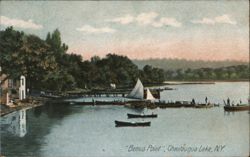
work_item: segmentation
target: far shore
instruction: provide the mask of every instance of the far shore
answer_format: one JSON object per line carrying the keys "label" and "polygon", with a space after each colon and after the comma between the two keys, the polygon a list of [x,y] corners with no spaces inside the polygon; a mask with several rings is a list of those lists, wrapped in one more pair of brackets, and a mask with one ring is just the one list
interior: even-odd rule
{"label": "far shore", "polygon": [[179,83],[192,83],[196,84],[200,83],[202,84],[207,83],[209,84],[217,82],[249,82],[250,80],[246,79],[241,79],[239,80],[176,80],[164,81],[163,84]]}
{"label": "far shore", "polygon": [[172,85],[179,85],[188,84],[192,85],[191,84],[195,85],[198,84],[196,85],[201,84],[215,84],[217,82],[249,82],[250,80],[246,79],[242,79],[238,80],[173,80],[165,81],[162,83],[157,83],[145,84],[145,86],[149,87],[153,86],[157,86]]}

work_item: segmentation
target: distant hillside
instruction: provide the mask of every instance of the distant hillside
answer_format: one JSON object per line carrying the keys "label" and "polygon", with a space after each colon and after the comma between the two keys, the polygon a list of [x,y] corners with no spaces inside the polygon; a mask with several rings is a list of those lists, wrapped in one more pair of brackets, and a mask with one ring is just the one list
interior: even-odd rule
{"label": "distant hillside", "polygon": [[169,70],[184,69],[191,68],[189,69],[207,68],[217,68],[230,66],[239,65],[248,65],[248,62],[236,61],[228,61],[230,60],[224,61],[203,61],[201,60],[193,61],[182,59],[148,59],[146,60],[133,60],[134,63],[141,69],[146,65],[151,65],[155,67],[161,68],[165,70]]}

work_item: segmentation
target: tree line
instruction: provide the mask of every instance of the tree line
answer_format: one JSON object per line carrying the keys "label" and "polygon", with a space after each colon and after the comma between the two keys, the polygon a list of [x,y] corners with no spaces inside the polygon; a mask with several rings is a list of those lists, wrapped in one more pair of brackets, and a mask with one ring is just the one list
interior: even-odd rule
{"label": "tree line", "polygon": [[42,39],[35,35],[26,34],[21,31],[14,30],[13,27],[9,27],[4,30],[0,31],[0,65],[2,69],[0,76],[6,75],[1,84],[6,80],[10,78],[13,79],[19,79],[20,75],[24,75],[27,79],[27,86],[30,90],[33,89],[43,90],[62,91],[70,90],[78,88],[86,88],[90,89],[97,88],[105,88],[109,87],[110,83],[114,83],[118,86],[131,86],[136,82],[137,78],[141,79],[143,83],[162,83],[165,79],[164,71],[162,69],[153,67],[149,65],[144,66],[142,70],[137,67],[128,57],[114,54],[108,54],[104,59],[94,55],[90,60],[83,60],[81,55],[67,53],[68,47],[61,39],[61,35],[58,29],[57,29],[51,33],[48,33],[46,39]]}
{"label": "tree line", "polygon": [[160,59],[153,59],[137,60],[133,60],[133,61],[138,67],[142,69],[146,64],[161,68],[166,71],[169,70],[185,69],[185,70],[189,68],[191,69],[208,68],[218,68],[231,66],[238,65],[246,65],[250,64],[246,61],[228,60],[218,61],[214,61],[196,60],[178,59],[177,58],[173,59],[169,58],[164,58]]}
{"label": "tree line", "polygon": [[232,66],[217,68],[208,68],[190,69],[191,68],[186,69],[168,70],[165,73],[165,78],[168,80],[224,80],[228,81],[233,80],[249,80],[249,74],[250,68],[249,70],[249,65],[234,65],[236,66]]}
{"label": "tree line", "polygon": [[0,76],[6,75],[5,76],[1,83],[2,84],[9,78],[18,80],[22,74],[27,77],[27,88],[32,89],[58,91],[64,91],[79,88],[83,89],[86,88],[90,89],[97,88],[105,88],[109,87],[111,83],[115,83],[119,87],[132,87],[139,77],[144,84],[155,84],[164,82],[166,80],[230,80],[249,79],[249,65],[243,65],[215,68],[201,68],[197,69],[183,68],[171,70],[164,70],[160,68],[147,65],[140,69],[136,64],[128,58],[129,57],[113,54],[109,54],[102,58],[94,56],[89,60],[84,60],[81,55],[67,53],[68,47],[61,39],[61,35],[58,29],[57,29],[51,33],[48,33],[46,39],[42,39],[36,35],[26,34],[21,31],[14,30],[13,27],[9,27],[0,31],[0,61],[1,71]]}

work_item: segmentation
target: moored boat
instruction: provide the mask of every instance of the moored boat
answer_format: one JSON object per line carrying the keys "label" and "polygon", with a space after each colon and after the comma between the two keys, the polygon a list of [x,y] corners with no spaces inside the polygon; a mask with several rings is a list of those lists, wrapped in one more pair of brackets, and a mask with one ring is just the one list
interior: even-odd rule
{"label": "moored boat", "polygon": [[226,105],[228,106],[224,106],[224,110],[227,111],[245,111],[250,110],[250,106],[248,105],[238,105],[232,106]]}
{"label": "moored boat", "polygon": [[194,105],[191,101],[176,101],[175,104],[180,105],[182,107],[195,107],[195,103]]}
{"label": "moored boat", "polygon": [[150,109],[156,109],[158,106],[154,103],[149,103],[148,105],[147,103],[147,108]]}
{"label": "moored boat", "polygon": [[214,107],[219,107],[221,105],[219,104],[214,104]]}
{"label": "moored boat", "polygon": [[142,127],[146,126],[150,126],[151,122],[130,122],[118,121],[116,119],[115,123],[115,126],[118,127],[129,127],[129,126],[133,127],[137,127],[142,126]]}
{"label": "moored boat", "polygon": [[215,105],[211,104],[197,104],[196,103],[195,108],[211,108]]}
{"label": "moored boat", "polygon": [[155,104],[160,108],[178,108],[182,107],[182,104],[178,104],[174,102],[156,102]]}
{"label": "moored boat", "polygon": [[[142,83],[139,78],[138,78],[137,82],[135,86],[131,92],[127,95],[127,98],[137,99],[140,100],[144,100],[142,101],[148,100],[152,101],[155,100],[155,97],[154,97],[149,89],[150,88],[144,88],[143,84]],[[160,95],[158,91],[156,94],[159,99]]]}
{"label": "moored boat", "polygon": [[119,101],[95,101],[95,104],[98,105],[125,105],[125,102]]}
{"label": "moored boat", "polygon": [[142,114],[128,114],[130,113],[127,114],[128,118],[157,118],[157,114],[153,114],[153,113],[148,115]]}

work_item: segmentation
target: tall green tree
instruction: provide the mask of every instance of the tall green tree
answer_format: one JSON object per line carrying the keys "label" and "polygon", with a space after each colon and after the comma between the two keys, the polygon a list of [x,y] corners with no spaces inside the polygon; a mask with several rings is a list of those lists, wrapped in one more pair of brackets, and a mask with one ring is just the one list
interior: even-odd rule
{"label": "tall green tree", "polygon": [[13,30],[13,27],[9,27],[4,30],[0,31],[0,65],[2,70],[0,74],[1,76],[4,74],[7,76],[1,82],[2,85],[8,78],[16,78],[21,75],[21,69],[20,64],[22,61],[19,57],[21,48],[23,47],[24,41],[25,36],[23,32],[21,32]]}
{"label": "tall green tree", "polygon": [[34,85],[38,86],[41,85],[41,81],[46,73],[51,70],[55,69],[57,65],[54,58],[52,53],[49,49],[49,45],[46,44],[43,40],[36,36],[32,35],[25,35],[23,32],[15,31],[11,26],[4,31],[1,31],[0,34],[1,59],[0,61],[2,69],[2,74],[6,74],[8,76],[5,78],[17,78],[23,75],[27,77],[28,85],[31,89]]}

